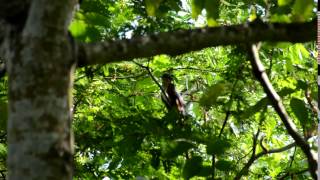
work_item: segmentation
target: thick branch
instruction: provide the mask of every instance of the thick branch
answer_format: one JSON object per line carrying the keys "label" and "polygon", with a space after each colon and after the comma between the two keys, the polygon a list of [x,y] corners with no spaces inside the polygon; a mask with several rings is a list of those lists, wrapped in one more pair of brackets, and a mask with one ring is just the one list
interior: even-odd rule
{"label": "thick branch", "polygon": [[312,155],[311,150],[306,140],[304,140],[302,136],[299,135],[297,131],[295,126],[288,115],[279,95],[277,93],[274,89],[266,73],[263,65],[260,60],[258,53],[257,47],[254,45],[252,45],[249,51],[250,60],[253,70],[255,76],[259,81],[262,85],[267,95],[271,102],[271,103],[281,119],[291,137],[295,140],[296,144],[300,147],[306,156],[308,160],[309,166],[309,170],[311,174],[314,179],[317,179],[316,168],[317,170],[317,163],[315,159],[314,159]]}
{"label": "thick branch", "polygon": [[67,36],[67,30],[72,17],[74,8],[78,0],[72,0],[66,1],[62,3],[58,1],[50,1],[50,3],[45,0],[33,0],[31,3],[25,26],[23,30],[23,36],[29,36],[33,38],[46,38],[50,42],[57,42],[57,39],[61,39],[61,36]]}
{"label": "thick branch", "polygon": [[223,45],[230,45],[244,43],[253,43],[261,41],[278,42],[282,41],[295,43],[300,42],[305,42],[315,40],[316,36],[316,22],[315,20],[311,22],[301,23],[282,24],[278,23],[268,24],[259,21],[254,23],[242,25],[236,25],[208,28],[189,30],[181,30],[173,32],[166,32],[147,36],[137,37],[127,40],[112,40],[100,43],[82,44],[79,45],[79,66],[110,63],[113,62],[149,57],[161,54],[165,54],[173,56],[203,49],[204,48]]}

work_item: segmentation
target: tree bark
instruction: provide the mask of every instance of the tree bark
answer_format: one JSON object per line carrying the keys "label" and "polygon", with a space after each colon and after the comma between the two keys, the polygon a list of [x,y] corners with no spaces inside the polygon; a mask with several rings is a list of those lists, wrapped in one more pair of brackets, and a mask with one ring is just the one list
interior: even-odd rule
{"label": "tree bark", "polygon": [[164,32],[152,35],[135,37],[131,39],[117,40],[111,40],[103,42],[89,43],[79,43],[79,66],[102,64],[124,61],[129,61],[135,58],[143,58],[150,57],[161,54],[166,54],[172,56],[179,55],[193,51],[197,51],[205,48],[217,46],[236,45],[246,43],[256,43],[261,41],[274,42],[290,42],[295,43],[312,41],[316,39],[316,21],[314,20],[310,22],[298,23],[266,23],[259,21],[248,24],[232,25],[216,27],[187,30],[180,30],[173,32]]}
{"label": "tree bark", "polygon": [[70,108],[71,104],[72,76],[75,65],[73,57],[73,49],[67,35],[68,19],[71,15],[75,1],[56,1],[34,0],[31,4],[24,28],[21,32],[17,31],[13,28],[8,30],[10,35],[6,42],[10,44],[6,46],[7,69],[9,80],[9,103],[8,138],[8,179],[72,179],[72,167],[73,155]]}

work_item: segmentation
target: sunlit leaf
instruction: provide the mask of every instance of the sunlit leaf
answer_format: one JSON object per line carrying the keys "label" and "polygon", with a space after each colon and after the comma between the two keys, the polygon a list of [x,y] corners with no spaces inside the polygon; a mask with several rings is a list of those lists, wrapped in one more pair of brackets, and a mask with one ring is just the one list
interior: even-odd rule
{"label": "sunlit leaf", "polygon": [[278,5],[280,6],[284,6],[290,3],[292,1],[290,0],[278,0]]}
{"label": "sunlit leaf", "polygon": [[86,30],[87,26],[85,22],[81,21],[73,21],[69,27],[69,28],[71,32],[74,37],[78,37],[83,36],[86,32]]}
{"label": "sunlit leaf", "polygon": [[292,17],[294,21],[305,21],[313,15],[314,1],[312,0],[295,0],[295,4],[294,2],[292,13],[293,15]]}
{"label": "sunlit leaf", "polygon": [[216,104],[218,97],[225,94],[229,91],[230,91],[230,85],[225,83],[218,83],[209,87],[201,98],[199,103],[203,106],[207,108],[209,108],[214,105]]}
{"label": "sunlit leaf", "polygon": [[156,12],[158,8],[159,7],[161,2],[163,1],[161,0],[145,0],[146,9],[149,16],[155,16],[156,14]]}

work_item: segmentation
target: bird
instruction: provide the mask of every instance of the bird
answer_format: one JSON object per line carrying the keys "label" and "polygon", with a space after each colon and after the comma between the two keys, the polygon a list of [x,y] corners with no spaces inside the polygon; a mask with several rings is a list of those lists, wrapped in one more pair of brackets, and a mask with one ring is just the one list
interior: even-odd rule
{"label": "bird", "polygon": [[177,111],[178,112],[183,115],[185,115],[185,104],[183,99],[181,95],[176,91],[175,86],[173,80],[173,75],[168,73],[164,73],[161,78],[162,78],[162,85],[163,91],[161,95],[161,98],[162,100],[169,112],[173,110]]}

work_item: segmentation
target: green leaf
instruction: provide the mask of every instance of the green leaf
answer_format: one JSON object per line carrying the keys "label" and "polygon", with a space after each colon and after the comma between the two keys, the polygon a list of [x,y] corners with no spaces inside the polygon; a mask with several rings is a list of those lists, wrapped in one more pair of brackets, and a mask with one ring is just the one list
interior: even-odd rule
{"label": "green leaf", "polygon": [[232,166],[232,162],[224,160],[219,160],[221,161],[217,161],[216,164],[216,168],[222,171],[229,171],[233,168],[231,168]]}
{"label": "green leaf", "polygon": [[151,166],[155,169],[159,169],[160,165],[160,159],[161,151],[157,149],[153,149],[152,151],[151,149],[151,156],[152,154],[151,162]]}
{"label": "green leaf", "polygon": [[155,16],[156,14],[156,12],[160,5],[162,1],[163,0],[145,0],[146,10],[149,16]]}
{"label": "green leaf", "polygon": [[118,156],[114,156],[112,159],[112,160],[109,165],[108,168],[109,170],[113,170],[113,169],[117,168],[117,167],[122,160],[122,158]]}
{"label": "green leaf", "polygon": [[284,6],[290,3],[292,1],[290,0],[278,0],[278,5],[280,6]]}
{"label": "green leaf", "polygon": [[70,32],[71,32],[74,37],[78,37],[83,36],[86,32],[87,25],[86,24],[84,21],[74,20],[76,21],[72,21],[71,25],[69,27]]}
{"label": "green leaf", "polygon": [[293,6],[292,13],[292,17],[294,21],[302,22],[305,21],[313,15],[314,1],[312,0],[295,0],[295,2]]}
{"label": "green leaf", "polygon": [[192,0],[191,3],[192,15],[191,13],[192,18],[196,19],[201,13],[202,9],[203,10],[205,2],[205,0]]}
{"label": "green leaf", "polygon": [[7,156],[7,146],[4,144],[0,143],[0,158],[3,159]]}
{"label": "green leaf", "polygon": [[218,83],[208,88],[202,97],[201,97],[199,102],[200,104],[201,105],[206,108],[209,108],[216,104],[218,97],[227,93],[230,88],[229,84],[223,83]]}
{"label": "green leaf", "polygon": [[297,90],[287,87],[285,87],[278,92],[279,96],[281,96],[281,97],[289,95],[295,92]]}
{"label": "green leaf", "polygon": [[220,0],[206,0],[205,3],[205,7],[207,14],[207,19],[211,19],[215,20],[219,18],[219,12]]}
{"label": "green leaf", "polygon": [[297,82],[297,86],[295,86],[299,89],[306,90],[308,87],[307,81],[306,83],[304,80],[298,80]]}
{"label": "green leaf", "polygon": [[171,0],[167,1],[167,2],[170,8],[176,11],[179,11],[181,6],[181,1],[174,0]]}
{"label": "green leaf", "polygon": [[226,150],[230,148],[231,146],[230,142],[228,141],[230,140],[223,139],[219,139],[217,138],[207,143],[207,148],[206,146],[207,154],[211,155],[214,154],[218,155],[223,154],[224,154]]}
{"label": "green leaf", "polygon": [[255,105],[251,106],[245,110],[245,111],[241,116],[242,119],[246,119],[252,116],[257,113],[261,110],[265,108],[269,103],[269,102],[268,98],[265,97],[258,101]]}
{"label": "green leaf", "polygon": [[188,160],[187,161],[183,169],[183,177],[186,179],[188,179],[197,175],[201,171],[202,167],[202,158],[199,156],[195,156],[190,159]]}
{"label": "green leaf", "polygon": [[212,174],[213,170],[211,166],[205,166],[201,167],[201,169],[197,175],[197,176],[206,177],[210,176]]}
{"label": "green leaf", "polygon": [[291,55],[291,58],[286,58],[288,57],[284,58],[286,61],[286,65],[285,63],[286,67],[286,68],[288,72],[292,72],[294,68],[293,63],[294,62],[292,62],[294,57]]}
{"label": "green leaf", "polygon": [[181,139],[173,141],[172,141],[167,144],[163,144],[163,153],[162,151],[163,156],[170,159],[170,158],[174,158],[178,156],[179,155],[181,155],[189,150],[189,149],[194,148],[195,148],[195,145],[192,143],[186,140],[179,140]]}
{"label": "green leaf", "polygon": [[296,98],[292,98],[290,102],[290,106],[293,112],[303,126],[304,125],[307,123],[308,123],[309,115],[307,114],[309,114],[304,102],[301,100]]}

